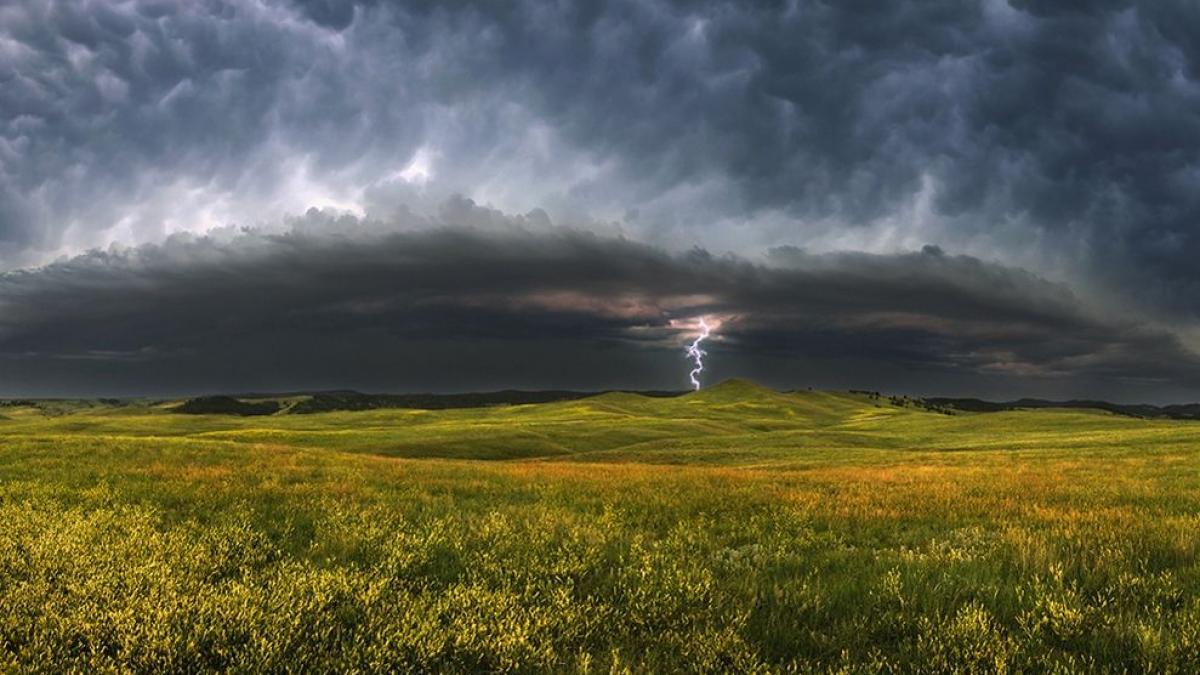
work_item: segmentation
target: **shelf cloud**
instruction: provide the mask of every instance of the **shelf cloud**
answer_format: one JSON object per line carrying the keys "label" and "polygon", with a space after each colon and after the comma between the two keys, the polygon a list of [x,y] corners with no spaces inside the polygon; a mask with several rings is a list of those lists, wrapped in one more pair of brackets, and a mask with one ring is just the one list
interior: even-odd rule
{"label": "shelf cloud", "polygon": [[[1105,318],[1064,287],[1020,270],[931,248],[903,254],[810,254],[795,248],[776,248],[759,261],[695,249],[678,253],[623,238],[556,226],[541,216],[509,216],[460,199],[419,229],[313,211],[280,232],[237,231],[207,236],[178,235],[158,244],[93,252],[0,277],[0,360],[29,379],[15,385],[38,386],[38,373],[71,367],[126,380],[114,392],[136,385],[157,391],[173,381],[246,389],[272,386],[283,371],[297,387],[341,382],[372,388],[400,379],[418,388],[452,390],[504,385],[612,387],[628,378],[644,386],[669,384],[689,317],[710,314],[722,322],[713,362],[740,363],[757,358],[805,359],[857,365],[837,383],[864,386],[878,374],[863,364],[896,367],[917,378],[1034,379],[1052,385],[1061,379],[1166,382],[1200,376],[1200,361],[1166,331]],[[659,366],[613,379],[613,363],[657,361]],[[441,219],[474,214],[474,226]]]}

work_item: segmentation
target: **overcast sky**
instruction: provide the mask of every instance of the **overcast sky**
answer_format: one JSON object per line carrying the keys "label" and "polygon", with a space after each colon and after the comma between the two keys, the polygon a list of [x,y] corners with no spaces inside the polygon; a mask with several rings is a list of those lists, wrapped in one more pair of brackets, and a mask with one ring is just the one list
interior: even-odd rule
{"label": "overcast sky", "polygon": [[1194,0],[789,2],[403,2],[152,0],[73,2],[0,2],[0,395],[119,395],[328,388],[410,392],[516,388],[686,388],[684,348],[702,315],[720,325],[709,347],[707,382],[740,374],[780,388],[864,388],[911,394],[1078,397],[1154,402],[1200,400],[1200,6]]}

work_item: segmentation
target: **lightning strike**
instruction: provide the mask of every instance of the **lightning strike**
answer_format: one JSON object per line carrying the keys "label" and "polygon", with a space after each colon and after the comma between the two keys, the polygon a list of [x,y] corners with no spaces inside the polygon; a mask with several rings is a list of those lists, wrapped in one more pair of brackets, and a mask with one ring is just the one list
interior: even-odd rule
{"label": "lightning strike", "polygon": [[694,389],[698,391],[702,387],[698,377],[704,371],[703,358],[707,353],[700,348],[700,344],[710,336],[710,326],[705,322],[705,317],[701,317],[699,321],[700,333],[692,343],[686,348],[686,357],[692,360],[694,364],[694,368],[690,372],[689,377]]}

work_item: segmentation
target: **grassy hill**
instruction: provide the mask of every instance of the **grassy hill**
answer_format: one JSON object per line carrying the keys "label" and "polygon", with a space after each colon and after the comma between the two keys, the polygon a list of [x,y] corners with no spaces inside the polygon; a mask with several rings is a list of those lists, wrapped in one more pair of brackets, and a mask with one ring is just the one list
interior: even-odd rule
{"label": "grassy hill", "polygon": [[1200,668],[1200,424],[1070,408],[945,414],[862,393],[775,392],[741,380],[673,398],[616,393],[544,403],[433,410],[399,408],[254,416],[178,414],[177,402],[4,407],[0,424],[0,669],[175,671],[213,670],[664,671],[974,672],[1019,671],[1192,672]]}

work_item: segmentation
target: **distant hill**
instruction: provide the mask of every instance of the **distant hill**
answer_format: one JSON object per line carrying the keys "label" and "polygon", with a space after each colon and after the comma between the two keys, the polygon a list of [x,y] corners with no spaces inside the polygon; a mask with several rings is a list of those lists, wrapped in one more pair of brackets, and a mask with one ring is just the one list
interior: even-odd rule
{"label": "distant hill", "polygon": [[[174,408],[175,412],[189,414],[267,415],[281,412],[289,414],[307,414],[337,411],[355,411],[398,408],[435,410],[490,407],[488,406],[548,403],[575,400],[597,396],[607,392],[586,392],[559,390],[539,391],[508,390],[493,392],[450,394],[370,394],[345,390],[312,393],[258,394],[231,396],[207,396],[192,398]],[[650,397],[672,397],[681,395],[686,392],[662,391],[639,391],[634,393]]]}
{"label": "distant hill", "polygon": [[389,408],[438,409],[470,408],[503,405],[544,403],[579,399],[594,395],[594,393],[566,391],[526,391],[509,390],[497,392],[452,394],[405,394],[397,395],[350,392],[320,393],[314,394],[292,406],[290,413],[302,414],[344,410],[349,411]]}
{"label": "distant hill", "polygon": [[926,398],[920,400],[930,407],[952,409],[971,412],[995,412],[1025,409],[1038,409],[1055,408],[1104,410],[1116,414],[1142,418],[1200,419],[1200,403],[1160,406],[1145,404],[1117,404],[1103,401],[1085,400],[1052,401],[1048,400],[1024,398],[1005,402],[994,402],[971,398]]}
{"label": "distant hill", "polygon": [[224,414],[244,416],[270,415],[279,411],[282,406],[276,401],[269,400],[259,401],[246,401],[228,396],[206,396],[189,399],[175,408],[175,412],[190,414]]}
{"label": "distant hill", "polygon": [[[418,393],[410,394],[376,394],[345,390],[198,396],[165,407],[175,413],[251,416],[393,409],[445,410],[575,401],[607,395],[608,404],[638,404],[638,397],[675,398],[695,404],[722,405],[774,405],[801,406],[814,413],[825,407],[842,405],[834,392],[794,391],[782,392],[742,379],[732,379],[703,388],[699,391],[625,390],[593,391],[552,390],[534,391],[516,390],[447,394]],[[850,390],[849,394],[882,404],[920,408],[946,414],[960,412],[987,413],[1028,409],[1066,409],[1099,410],[1130,417],[1200,420],[1200,403],[1157,406],[1148,404],[1120,404],[1096,400],[1057,401],[1028,398],[1005,401],[991,401],[975,398],[934,397],[922,398],[887,396],[878,392]],[[159,405],[167,402],[148,399],[107,399],[0,399],[0,408],[35,408],[48,415],[66,414],[83,409],[137,405]],[[620,399],[620,395],[635,395],[635,399]]]}
{"label": "distant hill", "polygon": [[148,403],[148,399],[124,399],[108,398],[86,399],[54,398],[34,399],[21,398],[17,399],[0,399],[0,408],[10,408],[15,409],[24,408],[37,409],[41,414],[53,416],[69,414],[83,410],[123,407],[132,405]]}
{"label": "distant hill", "polygon": [[749,380],[740,378],[731,378],[711,386],[705,387],[691,394],[694,399],[714,403],[733,403],[751,401],[774,400],[787,395],[777,390],[766,387]]}

